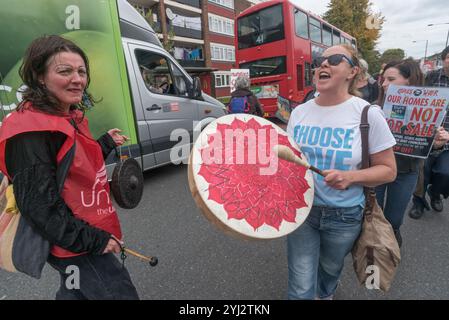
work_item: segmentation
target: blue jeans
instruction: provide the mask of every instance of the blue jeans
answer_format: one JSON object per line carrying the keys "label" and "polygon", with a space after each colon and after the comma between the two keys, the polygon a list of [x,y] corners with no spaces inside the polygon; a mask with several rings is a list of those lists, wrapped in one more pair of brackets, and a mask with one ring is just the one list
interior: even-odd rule
{"label": "blue jeans", "polygon": [[[405,212],[416,186],[418,178],[418,172],[412,172],[408,173],[398,173],[396,180],[390,183],[379,186],[375,188],[377,201],[379,205],[383,210],[385,216],[395,230],[399,230],[400,226],[402,225]],[[385,199],[385,193],[386,195],[386,202]]]}
{"label": "blue jeans", "polygon": [[[101,255],[92,255],[88,254],[69,258],[58,258],[50,255],[48,261],[49,264],[60,273],[61,279],[60,289],[56,294],[56,300],[138,300],[139,298],[136,289],[131,281],[129,273],[112,253]],[[79,284],[79,289],[68,289],[66,283],[71,281],[69,277],[73,275],[73,271],[66,273],[69,266],[78,266],[80,279]]]}
{"label": "blue jeans", "polygon": [[319,207],[313,206],[305,222],[297,229],[287,236],[288,260],[288,299],[312,299],[319,298],[323,299],[331,297],[335,292],[344,264],[344,259],[351,250],[355,241],[360,234],[363,215],[363,208],[359,206],[348,208],[339,208]]}

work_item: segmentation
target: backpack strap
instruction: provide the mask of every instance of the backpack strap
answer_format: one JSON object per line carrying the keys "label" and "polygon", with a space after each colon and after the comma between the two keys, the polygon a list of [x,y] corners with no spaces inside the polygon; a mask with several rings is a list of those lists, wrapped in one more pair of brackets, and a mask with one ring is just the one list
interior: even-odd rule
{"label": "backpack strap", "polygon": [[244,97],[245,103],[245,107],[244,112],[247,113],[252,113],[250,100],[250,96],[248,95]]}
{"label": "backpack strap", "polygon": [[76,147],[76,143],[74,143],[67,153],[66,153],[64,157],[60,162],[57,167],[56,174],[56,178],[57,186],[59,194],[61,194],[63,189],[64,183],[74,158]]}
{"label": "backpack strap", "polygon": [[[68,151],[60,162],[57,167],[56,174],[56,178],[57,186],[59,194],[61,194],[63,189],[64,183],[74,158],[76,147],[76,140],[75,140],[72,146]],[[70,124],[75,128],[73,129],[78,130],[76,123],[73,119],[70,119]]]}

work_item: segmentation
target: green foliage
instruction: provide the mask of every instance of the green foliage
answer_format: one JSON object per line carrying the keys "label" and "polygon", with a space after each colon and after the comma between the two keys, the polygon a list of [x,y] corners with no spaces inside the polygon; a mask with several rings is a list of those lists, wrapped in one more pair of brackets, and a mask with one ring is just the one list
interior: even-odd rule
{"label": "green foliage", "polygon": [[154,31],[154,29],[155,23],[153,19],[153,13],[152,9],[149,9],[149,10],[146,15],[144,15],[145,20],[147,21]]}
{"label": "green foliage", "polygon": [[372,4],[367,0],[331,0],[328,6],[328,10],[323,16],[324,19],[336,27],[356,38],[358,49],[362,56],[368,63],[370,67],[370,71],[374,73],[378,71],[379,67],[379,52],[375,50],[376,45],[381,33],[383,23],[385,22],[385,18],[379,13],[374,13],[371,8]]}
{"label": "green foliage", "polygon": [[399,48],[395,48],[397,49],[389,49],[384,52],[381,57],[381,63],[388,63],[391,61],[397,60],[401,60],[405,58],[405,51]]}
{"label": "green foliage", "polygon": [[218,100],[224,104],[227,105],[230,101],[231,96],[230,98],[230,96],[227,96],[223,97],[217,97],[217,101]]}
{"label": "green foliage", "polygon": [[163,44],[165,50],[171,54],[173,55],[174,45],[174,37],[176,36],[173,25],[171,23],[170,25],[170,29],[168,30],[167,39]]}
{"label": "green foliage", "polygon": [[[170,24],[170,27],[168,31],[167,38],[166,40],[162,42],[163,46],[165,50],[173,55],[174,43],[175,32],[172,24]],[[145,19],[153,29],[154,31],[155,29],[156,24],[153,18],[153,11],[154,7],[149,9],[146,15],[140,8],[139,8],[135,6],[135,7]]]}
{"label": "green foliage", "polygon": [[363,58],[369,63],[369,73],[373,75],[377,73],[379,73],[381,66],[381,55],[379,51],[377,50],[374,50],[367,52]]}

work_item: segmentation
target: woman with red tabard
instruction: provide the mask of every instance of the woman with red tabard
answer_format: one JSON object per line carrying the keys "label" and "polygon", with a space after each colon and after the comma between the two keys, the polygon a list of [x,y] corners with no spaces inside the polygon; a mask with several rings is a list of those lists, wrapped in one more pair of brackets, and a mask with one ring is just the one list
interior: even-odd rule
{"label": "woman with red tabard", "polygon": [[[121,252],[122,235],[118,218],[109,196],[109,189],[104,159],[115,146],[121,145],[128,139],[117,129],[111,129],[96,141],[92,138],[84,112],[84,102],[93,102],[86,90],[89,84],[89,64],[86,54],[74,43],[59,36],[44,36],[33,41],[26,51],[20,74],[27,88],[23,91],[23,101],[16,110],[5,118],[0,129],[0,169],[13,184],[17,205],[23,217],[37,233],[49,241],[52,246],[48,262],[61,275],[61,286],[56,295],[56,299],[138,299],[138,295],[127,271],[113,254]],[[74,154],[64,182],[62,193],[57,192],[56,169],[73,149]],[[71,273],[66,271],[69,266],[75,266],[79,268],[80,287],[70,290],[65,283]]]}

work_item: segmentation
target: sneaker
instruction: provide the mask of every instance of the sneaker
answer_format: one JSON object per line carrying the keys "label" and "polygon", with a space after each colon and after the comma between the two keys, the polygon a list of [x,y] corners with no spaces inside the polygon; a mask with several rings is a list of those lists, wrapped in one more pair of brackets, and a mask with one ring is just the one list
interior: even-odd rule
{"label": "sneaker", "polygon": [[408,213],[409,216],[414,219],[419,219],[423,216],[424,212],[424,205],[420,202],[416,201],[413,201],[413,204]]}
{"label": "sneaker", "polygon": [[438,195],[433,194],[432,191],[431,186],[428,191],[429,196],[431,201],[430,202],[432,209],[438,212],[442,212],[443,210],[443,200],[442,202],[441,197],[438,193]]}
{"label": "sneaker", "polygon": [[400,233],[400,230],[398,229],[394,229],[394,234],[398,243],[399,248],[401,248],[402,244],[402,237]]}

